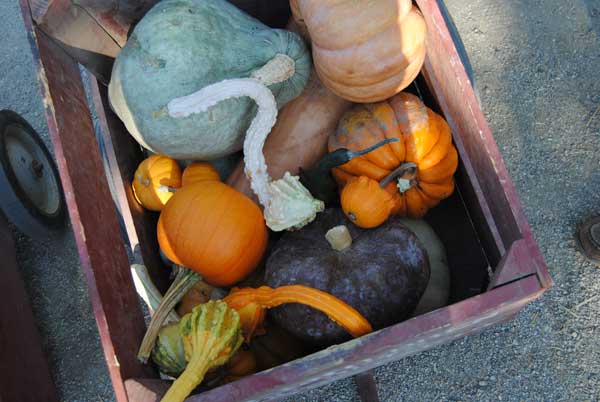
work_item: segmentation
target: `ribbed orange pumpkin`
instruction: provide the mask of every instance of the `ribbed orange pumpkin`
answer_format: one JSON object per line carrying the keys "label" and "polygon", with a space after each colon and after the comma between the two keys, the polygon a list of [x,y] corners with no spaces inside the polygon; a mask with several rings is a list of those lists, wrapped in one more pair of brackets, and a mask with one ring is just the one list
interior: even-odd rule
{"label": "ribbed orange pumpkin", "polygon": [[160,215],[157,231],[160,248],[170,260],[177,264],[190,268],[202,275],[206,282],[215,286],[231,286],[245,277],[256,267],[263,255],[267,244],[267,230],[261,210],[253,201],[229,186],[217,181],[204,181],[183,187],[175,193]]}
{"label": "ribbed orange pumpkin", "polygon": [[339,148],[347,148],[353,150],[363,149],[386,138],[399,138],[398,142],[387,144],[365,155],[358,157],[331,171],[342,187],[356,176],[364,176],[380,181],[405,162],[412,162],[416,164],[416,174],[408,178],[400,178],[395,185],[388,185],[384,188],[394,197],[394,206],[391,213],[418,218],[424,216],[428,209],[438,204],[441,200],[450,196],[454,189],[454,174],[458,165],[458,154],[452,143],[450,128],[444,119],[423,104],[418,97],[408,93],[401,93],[385,101],[372,104],[357,105],[343,116],[337,129],[329,138],[329,150],[333,151]]}
{"label": "ribbed orange pumpkin", "polygon": [[161,211],[173,194],[170,190],[178,188],[181,186],[182,175],[180,167],[175,160],[163,155],[152,155],[140,163],[134,174],[132,185],[134,195],[136,199],[144,208],[154,211]]}
{"label": "ribbed orange pumpkin", "polygon": [[194,183],[204,181],[220,181],[220,177],[219,173],[215,167],[211,164],[207,162],[194,162],[185,168],[183,172],[182,179],[182,187]]}
{"label": "ribbed orange pumpkin", "polygon": [[291,0],[290,4],[296,21],[303,32],[308,31],[311,41],[314,66],[323,84],[342,98],[355,102],[374,102],[384,100],[406,88],[414,79],[420,70],[426,55],[426,26],[423,16],[410,0]]}

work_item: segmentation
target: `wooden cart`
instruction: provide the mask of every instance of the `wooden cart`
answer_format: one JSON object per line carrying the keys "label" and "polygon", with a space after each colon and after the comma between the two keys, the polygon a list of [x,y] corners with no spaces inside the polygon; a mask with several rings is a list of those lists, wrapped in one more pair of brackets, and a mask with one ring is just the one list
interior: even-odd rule
{"label": "wooden cart", "polygon": [[[142,156],[141,150],[109,107],[106,87],[102,84],[110,70],[111,59],[125,42],[130,25],[152,5],[152,1],[133,2],[110,0],[80,2],[21,0],[25,24],[29,34],[43,95],[46,115],[80,257],[117,401],[151,401],[168,386],[151,366],[138,363],[136,353],[145,330],[143,316],[130,274],[130,261],[126,248],[130,247],[135,262],[144,263],[164,291],[166,271],[159,258],[155,231],[156,215],[143,210],[133,199],[129,182]],[[226,385],[191,397],[189,402],[271,400],[319,386],[434,347],[511,319],[529,302],[540,296],[552,283],[494,139],[486,122],[437,2],[433,0],[416,0],[428,25],[427,57],[418,81],[427,104],[444,115],[450,125],[460,157],[456,193],[430,213],[428,218],[447,247],[452,279],[452,303],[446,307]],[[107,181],[90,114],[90,107],[97,114],[102,131],[101,145],[106,149],[105,161],[110,173]],[[88,104],[76,58],[98,77],[91,80],[92,104]],[[109,188],[110,180],[127,235],[127,246],[122,242],[118,217]]]}

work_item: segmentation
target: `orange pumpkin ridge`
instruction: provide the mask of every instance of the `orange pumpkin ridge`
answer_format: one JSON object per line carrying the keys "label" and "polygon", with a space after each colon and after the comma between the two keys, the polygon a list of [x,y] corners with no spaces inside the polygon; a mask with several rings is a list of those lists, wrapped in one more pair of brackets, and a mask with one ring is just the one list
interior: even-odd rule
{"label": "orange pumpkin ridge", "polygon": [[291,6],[295,20],[310,37],[311,41],[314,66],[324,85],[342,97],[354,102],[378,102],[393,96],[411,83],[420,71],[426,54],[426,37],[427,27],[423,17],[411,0],[378,1],[362,0],[348,1],[292,0]]}
{"label": "orange pumpkin ridge", "polygon": [[193,183],[205,181],[220,181],[220,177],[219,173],[215,167],[211,164],[207,162],[194,162],[186,167],[183,172],[181,182],[183,187]]}
{"label": "orange pumpkin ridge", "polygon": [[351,178],[363,176],[376,181],[383,180],[405,163],[410,162],[416,164],[416,171],[411,175],[399,178],[395,189],[386,181],[382,182],[382,186],[392,197],[392,214],[417,218],[421,217],[432,207],[451,194],[454,189],[454,174],[458,165],[458,154],[452,142],[452,137],[449,126],[443,118],[425,106],[417,96],[407,93],[401,93],[383,102],[355,106],[342,117],[336,131],[330,135],[328,146],[330,153],[341,147],[351,148],[356,144],[365,147],[372,146],[379,138],[399,138],[399,142],[387,144],[374,152],[364,155],[338,167],[332,172],[339,185],[344,188],[353,182]]}

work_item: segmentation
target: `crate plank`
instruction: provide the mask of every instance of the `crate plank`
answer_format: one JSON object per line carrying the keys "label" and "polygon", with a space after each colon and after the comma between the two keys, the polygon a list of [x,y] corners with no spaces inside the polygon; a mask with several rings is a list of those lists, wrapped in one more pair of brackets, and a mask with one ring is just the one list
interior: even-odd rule
{"label": "crate plank", "polygon": [[[156,376],[155,372],[148,366],[140,364],[136,358],[136,352],[145,331],[145,326],[139,301],[131,277],[128,258],[124,248],[116,213],[105,177],[102,173],[103,168],[77,63],[59,46],[39,29],[33,28],[28,14],[24,13],[41,86],[48,126],[51,139],[80,258],[114,390],[119,401],[127,401],[124,380],[131,377]],[[27,11],[27,5],[24,0],[23,5]]]}
{"label": "crate plank", "polygon": [[16,253],[12,233],[4,216],[0,211],[0,253],[2,260],[0,267],[0,293],[3,298],[0,308],[0,401],[36,402],[41,400],[49,402],[59,402],[43,350],[41,339],[36,327],[35,320],[24,284],[19,274],[19,269],[16,259]]}
{"label": "crate plank", "polygon": [[[484,330],[499,323],[509,320],[520,311],[525,304],[540,296],[545,291],[535,274],[520,280],[497,288],[486,293],[414,318],[343,344],[334,346],[308,356],[203,393],[189,397],[186,402],[218,402],[273,401],[318,387],[339,379],[345,378],[435,347]],[[142,391],[155,398],[164,392],[158,380],[148,382],[138,379],[132,379],[130,387],[134,391],[133,396]],[[169,384],[164,380],[162,385]]]}
{"label": "crate plank", "polygon": [[94,78],[90,77],[91,88],[94,105],[100,126],[111,177],[106,178],[113,181],[114,195],[118,203],[135,263],[144,264],[158,289],[163,293],[168,289],[169,270],[164,265],[159,254],[159,247],[156,232],[156,227],[159,215],[155,212],[147,211],[136,201],[130,184],[139,163],[145,158],[140,146],[126,130],[123,124],[119,119],[110,109],[106,87],[98,83]]}
{"label": "crate plank", "polygon": [[511,318],[527,303],[541,295],[545,289],[541,287],[536,275],[525,278],[455,304],[406,321],[340,345],[334,346],[303,358],[254,375],[198,395],[188,398],[187,402],[238,402],[255,400],[270,401],[314,388],[432,348],[480,331]]}
{"label": "crate plank", "polygon": [[166,392],[170,386],[169,382],[157,379],[129,379],[125,381],[125,386],[127,390],[127,394],[130,402],[159,402],[161,398]]}
{"label": "crate plank", "polygon": [[[500,254],[493,256],[496,263],[514,241],[525,238],[530,253],[534,255],[538,263],[538,274],[545,286],[550,286],[551,282],[518,197],[488,125],[485,119],[436,1],[430,0],[417,0],[428,27],[427,54],[423,69],[423,73],[453,132],[453,136],[461,157],[462,165],[471,185],[470,194],[477,202],[473,203],[472,214],[482,232],[483,241],[489,243],[494,243]],[[528,272],[514,272],[518,276],[525,276]]]}

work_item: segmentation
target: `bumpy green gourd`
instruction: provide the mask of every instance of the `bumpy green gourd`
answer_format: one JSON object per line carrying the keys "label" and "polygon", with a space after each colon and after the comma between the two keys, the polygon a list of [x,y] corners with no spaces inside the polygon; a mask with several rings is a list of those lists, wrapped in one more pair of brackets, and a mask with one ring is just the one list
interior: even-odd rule
{"label": "bumpy green gourd", "polygon": [[156,364],[162,373],[175,377],[179,376],[185,369],[187,363],[185,359],[185,355],[181,336],[179,332],[179,322],[162,327],[159,333],[154,347],[152,351],[152,359]]}
{"label": "bumpy green gourd", "polygon": [[170,117],[168,104],[171,100],[189,95],[207,86],[226,79],[247,78],[277,55],[285,55],[295,62],[293,75],[280,83],[268,84],[275,97],[278,108],[300,94],[308,79],[310,68],[310,56],[301,38],[292,32],[270,28],[244,13],[224,0],[163,0],[151,9],[138,24],[114,64],[109,90],[111,106],[137,141],[150,150],[178,159],[213,159],[241,150],[245,133],[256,112],[255,102],[247,97],[231,98],[221,102],[206,111],[183,117]]}
{"label": "bumpy green gourd", "polygon": [[[239,314],[224,302],[220,300],[206,303],[195,307],[192,312],[182,317],[178,325],[178,331],[174,331],[168,327],[162,328],[159,337],[159,341],[155,347],[154,359],[162,354],[163,363],[167,361],[167,356],[169,366],[173,368],[182,363],[180,342],[183,348],[185,363],[185,369],[172,385],[163,398],[161,402],[181,402],[190,394],[192,390],[202,382],[207,371],[211,369],[225,364],[232,357],[242,344],[243,340]],[[165,346],[165,339],[161,340],[161,335],[169,339],[168,344],[172,345],[172,349],[167,348],[159,349]],[[158,365],[163,368],[163,364]]]}

